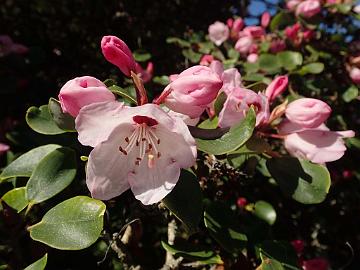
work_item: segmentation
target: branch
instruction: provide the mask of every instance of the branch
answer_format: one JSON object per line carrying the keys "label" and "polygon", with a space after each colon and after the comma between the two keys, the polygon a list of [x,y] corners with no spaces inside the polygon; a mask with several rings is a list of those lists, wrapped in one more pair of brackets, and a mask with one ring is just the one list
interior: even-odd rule
{"label": "branch", "polygon": [[[165,262],[163,266],[160,270],[167,270],[178,269],[179,266],[183,259],[183,257],[180,257],[176,259],[174,257],[169,251],[166,251],[166,257]],[[175,240],[177,227],[175,219],[172,219],[168,224],[168,243],[169,245],[173,245]]]}

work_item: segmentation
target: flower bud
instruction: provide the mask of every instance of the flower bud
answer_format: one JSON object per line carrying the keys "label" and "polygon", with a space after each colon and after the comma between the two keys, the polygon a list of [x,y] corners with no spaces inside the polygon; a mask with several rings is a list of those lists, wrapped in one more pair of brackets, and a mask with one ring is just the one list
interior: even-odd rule
{"label": "flower bud", "polygon": [[5,153],[10,150],[10,146],[6,144],[2,143],[0,143],[0,155],[1,155]]}
{"label": "flower bud", "polygon": [[264,29],[265,28],[269,25],[271,17],[270,13],[268,12],[264,12],[261,17],[261,25]]}
{"label": "flower bud", "polygon": [[244,26],[244,22],[242,18],[239,18],[235,19],[233,24],[231,28],[232,31],[236,32],[240,32]]}
{"label": "flower bud", "polygon": [[247,58],[247,62],[251,63],[255,63],[258,59],[258,54],[254,53],[250,54],[249,54]]}
{"label": "flower bud", "polygon": [[87,105],[98,102],[109,101],[114,101],[115,97],[106,87],[102,82],[97,79],[93,77],[87,76],[78,77],[67,82],[61,89],[59,94],[59,98],[63,112],[68,113],[74,117],[77,116],[81,108]]}
{"label": "flower bud", "polygon": [[285,74],[285,76],[279,76],[274,79],[268,86],[265,91],[265,93],[266,97],[270,100],[268,101],[271,102],[279,95],[284,92],[288,84],[288,78]]}
{"label": "flower bud", "polygon": [[309,98],[301,98],[290,103],[287,107],[285,113],[287,118],[292,122],[306,128],[313,128],[317,127],[326,121],[331,113],[331,109],[329,105],[322,101],[317,99]]}
{"label": "flower bud", "polygon": [[206,54],[205,56],[204,54],[200,60],[200,65],[207,66],[208,66],[214,61],[214,57],[212,55]]}
{"label": "flower bud", "polygon": [[165,100],[165,105],[174,111],[188,115],[193,118],[200,116],[205,109],[216,97],[223,84],[223,83],[218,74],[208,67],[198,65],[185,70],[181,73],[168,85],[164,91],[171,91]]}
{"label": "flower bud", "polygon": [[312,17],[317,14],[321,11],[321,5],[319,1],[315,0],[308,0],[301,2],[296,8],[296,12],[295,12],[298,17],[300,15],[306,18],[308,18]]}
{"label": "flower bud", "polygon": [[285,44],[284,40],[283,40],[276,39],[272,41],[270,45],[270,51],[275,54],[276,53],[277,53],[286,49],[286,42]]}
{"label": "flower bud", "polygon": [[243,31],[245,35],[246,35],[253,38],[259,38],[265,35],[265,33],[264,29],[260,26],[246,26]]}
{"label": "flower bud", "polygon": [[218,21],[208,27],[208,31],[210,40],[216,44],[218,46],[220,46],[224,41],[228,39],[229,35],[229,28],[223,23]]}
{"label": "flower bud", "polygon": [[133,57],[132,53],[124,41],[115,36],[104,36],[101,41],[102,52],[106,60],[118,67],[126,76],[130,76],[131,71],[136,71],[136,63]]}
{"label": "flower bud", "polygon": [[301,3],[301,0],[291,0],[286,2],[286,7],[291,11],[295,10],[297,5]]}
{"label": "flower bud", "polygon": [[353,82],[357,84],[360,84],[360,69],[356,67],[352,67],[349,73],[349,75]]}
{"label": "flower bud", "polygon": [[248,54],[251,48],[253,42],[253,38],[249,36],[244,36],[240,38],[239,39],[235,45],[235,50],[236,50],[242,54]]}

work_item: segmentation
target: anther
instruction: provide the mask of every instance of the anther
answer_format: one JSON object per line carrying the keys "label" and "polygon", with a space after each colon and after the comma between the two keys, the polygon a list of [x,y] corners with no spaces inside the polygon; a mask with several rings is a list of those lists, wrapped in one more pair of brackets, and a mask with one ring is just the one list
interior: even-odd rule
{"label": "anther", "polygon": [[157,144],[160,144],[160,139],[158,139],[157,142]]}
{"label": "anther", "polygon": [[159,151],[157,154],[158,159],[159,158],[161,157],[161,153]]}
{"label": "anther", "polygon": [[125,140],[128,144],[129,142],[129,138],[127,137],[125,137]]}
{"label": "anther", "polygon": [[127,151],[125,151],[120,145],[119,147],[119,151],[121,152],[125,155],[127,155]]}
{"label": "anther", "polygon": [[139,166],[140,165],[140,161],[136,160],[135,163],[135,165]]}

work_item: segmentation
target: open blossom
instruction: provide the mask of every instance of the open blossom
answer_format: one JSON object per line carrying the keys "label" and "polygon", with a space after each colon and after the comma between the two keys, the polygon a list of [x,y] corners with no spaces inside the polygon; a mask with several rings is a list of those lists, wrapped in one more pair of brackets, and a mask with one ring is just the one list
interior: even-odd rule
{"label": "open blossom", "polygon": [[317,0],[307,0],[302,2],[296,7],[296,11],[295,12],[298,17],[300,15],[306,18],[308,18],[312,17],[317,14],[321,11],[321,5],[319,1]]}
{"label": "open blossom", "polygon": [[356,67],[352,67],[349,73],[349,75],[353,82],[357,84],[360,84],[360,69]]}
{"label": "open blossom", "polygon": [[74,117],[78,115],[80,109],[84,106],[93,103],[105,101],[111,101],[115,100],[115,96],[107,88],[102,82],[95,78],[90,76],[85,76],[81,77],[78,77],[67,82],[61,89],[59,94],[59,98],[61,106],[63,112],[68,113]]}
{"label": "open blossom", "polygon": [[270,103],[279,95],[285,91],[287,86],[288,86],[288,78],[285,74],[284,76],[277,76],[268,86],[265,91],[265,94],[267,98],[268,98]]}
{"label": "open blossom", "polygon": [[206,108],[216,97],[223,84],[220,76],[209,67],[198,65],[200,66],[194,66],[182,72],[166,87],[164,91],[171,91],[165,100],[165,105],[173,111],[188,115],[192,118],[199,117]]}
{"label": "open blossom", "polygon": [[134,59],[131,51],[123,40],[115,36],[104,36],[101,41],[101,46],[102,52],[106,60],[118,67],[126,76],[130,76],[131,71],[136,72],[136,63]]}
{"label": "open blossom", "polygon": [[[157,104],[147,104],[136,107],[125,107],[121,104],[116,102],[104,102],[89,105],[83,108],[76,120],[76,128],[79,133],[79,139],[82,144],[96,147],[91,151],[88,161],[86,172],[86,183],[93,197],[102,200],[108,200],[121,194],[130,188],[138,200],[145,204],[152,204],[160,201],[173,189],[179,178],[181,168],[188,168],[194,164],[196,156],[195,140],[191,135],[186,125],[180,118],[171,116],[162,110]],[[99,129],[102,133],[99,137]]]}
{"label": "open blossom", "polygon": [[247,112],[252,104],[255,108],[256,114],[256,126],[264,123],[268,120],[270,115],[269,110],[269,104],[266,96],[261,93],[258,94],[253,91],[244,88],[236,87],[229,93],[221,111],[219,115],[219,127],[230,127],[238,123],[245,117]]}
{"label": "open blossom", "polygon": [[317,127],[326,121],[331,113],[331,109],[329,105],[322,101],[317,99],[309,98],[301,98],[290,103],[287,107],[285,111],[286,116],[290,121],[299,125],[306,128],[313,128]]}
{"label": "open blossom", "polygon": [[355,135],[352,130],[342,131],[331,131],[323,124],[318,127],[310,129],[303,128],[289,121],[286,121],[279,126],[279,134],[287,134],[284,139],[284,145],[287,150],[292,156],[309,160],[315,163],[322,163],[334,161],[339,159],[343,156],[346,149],[343,138],[353,137]]}
{"label": "open blossom", "polygon": [[210,40],[216,44],[218,46],[220,46],[224,41],[228,39],[229,35],[230,32],[228,26],[223,23],[218,21],[213,24],[210,25],[208,29],[209,35]]}

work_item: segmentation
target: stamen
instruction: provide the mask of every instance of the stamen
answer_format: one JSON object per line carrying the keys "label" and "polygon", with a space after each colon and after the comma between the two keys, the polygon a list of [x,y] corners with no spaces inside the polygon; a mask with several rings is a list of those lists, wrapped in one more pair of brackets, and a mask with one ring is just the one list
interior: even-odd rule
{"label": "stamen", "polygon": [[149,168],[153,168],[155,165],[155,160],[154,155],[150,154],[148,156],[148,166]]}
{"label": "stamen", "polygon": [[120,153],[121,152],[125,155],[127,155],[127,153],[120,145],[119,148]]}
{"label": "stamen", "polygon": [[127,137],[125,137],[125,140],[128,144],[129,142],[129,138]]}

